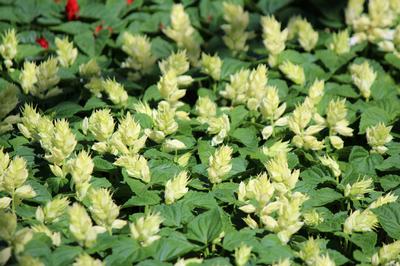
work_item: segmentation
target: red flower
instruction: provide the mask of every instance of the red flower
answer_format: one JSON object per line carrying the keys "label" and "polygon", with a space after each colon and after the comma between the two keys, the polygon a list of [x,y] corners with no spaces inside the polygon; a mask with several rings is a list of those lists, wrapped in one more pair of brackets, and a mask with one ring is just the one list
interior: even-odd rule
{"label": "red flower", "polygon": [[96,36],[102,29],[103,31],[103,26],[102,25],[98,25],[97,27],[96,25],[95,32]]}
{"label": "red flower", "polygon": [[133,0],[126,0],[126,3],[129,5],[133,3],[135,1]]}
{"label": "red flower", "polygon": [[38,38],[36,39],[36,43],[38,43],[42,48],[47,49],[48,49],[49,45],[47,40],[43,37]]}
{"label": "red flower", "polygon": [[65,8],[65,13],[66,11],[67,18],[69,21],[74,20],[78,18],[79,6],[77,0],[68,0],[66,5]]}

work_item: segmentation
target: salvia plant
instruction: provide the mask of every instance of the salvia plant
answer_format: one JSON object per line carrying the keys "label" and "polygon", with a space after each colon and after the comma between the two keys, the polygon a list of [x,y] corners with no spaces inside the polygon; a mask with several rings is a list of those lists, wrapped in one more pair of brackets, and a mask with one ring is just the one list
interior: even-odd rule
{"label": "salvia plant", "polygon": [[191,1],[153,0],[0,0],[0,265],[59,266],[192,265],[229,266],[271,265],[278,266],[302,265],[313,266],[348,265],[400,265],[400,86],[400,0],[279,1],[203,0]]}

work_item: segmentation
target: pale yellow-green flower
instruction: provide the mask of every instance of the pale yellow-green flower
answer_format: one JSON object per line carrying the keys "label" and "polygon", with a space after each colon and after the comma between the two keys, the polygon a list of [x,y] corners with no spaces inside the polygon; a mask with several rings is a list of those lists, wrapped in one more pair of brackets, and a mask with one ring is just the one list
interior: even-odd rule
{"label": "pale yellow-green flower", "polygon": [[[31,73],[27,73],[31,81],[36,80],[35,84],[27,84],[29,89],[29,93],[36,97],[42,98],[46,98],[57,95],[62,91],[57,87],[56,87],[60,80],[58,73],[59,68],[58,66],[58,62],[56,58],[50,57],[45,61],[41,62],[39,66],[35,67],[36,78],[33,77],[33,71],[30,69]],[[29,66],[32,68],[34,66]],[[23,78],[23,76],[20,77]]]}
{"label": "pale yellow-green flower", "polygon": [[269,147],[267,146],[263,146],[262,148],[262,152],[267,156],[270,158],[274,158],[280,156],[287,156],[287,155],[291,150],[291,148],[289,148],[289,141],[283,142],[280,140],[275,142]]}
{"label": "pale yellow-green flower", "polygon": [[319,159],[322,164],[323,165],[329,168],[337,179],[341,174],[341,171],[339,165],[337,161],[328,155],[324,155],[323,157],[319,157]]}
{"label": "pale yellow-green flower", "polygon": [[235,248],[235,254],[234,252],[235,262],[236,266],[242,266],[246,265],[251,255],[252,247],[242,243],[239,247]]}
{"label": "pale yellow-green flower", "polygon": [[201,71],[206,74],[210,76],[216,81],[220,80],[222,64],[223,62],[220,57],[216,54],[213,56],[209,55],[205,53],[202,53],[201,58]]}
{"label": "pale yellow-green flower", "polygon": [[164,75],[171,71],[174,71],[177,76],[179,76],[183,74],[189,70],[190,66],[187,56],[186,50],[182,50],[175,53],[172,53],[168,58],[163,60],[159,63],[159,67],[163,75]]}
{"label": "pale yellow-green flower", "polygon": [[347,24],[349,25],[353,24],[354,21],[360,17],[363,11],[364,7],[363,8],[365,0],[349,0],[347,6],[345,10],[345,19]]}
{"label": "pale yellow-green flower", "polygon": [[48,202],[46,204],[43,208],[40,206],[37,208],[35,216],[38,221],[45,223],[51,223],[59,221],[60,217],[64,214],[69,204],[69,201],[67,197],[65,197],[59,196]]}
{"label": "pale yellow-green flower", "polygon": [[196,113],[197,111],[198,116],[197,120],[202,123],[207,123],[211,118],[216,116],[217,112],[217,104],[207,96],[200,96],[197,101],[195,107]]}
{"label": "pale yellow-green flower", "polygon": [[307,20],[303,19],[299,19],[297,22],[297,29],[298,39],[300,44],[304,50],[308,52],[314,49],[318,41],[318,32],[314,30],[312,26]]}
{"label": "pale yellow-green flower", "polygon": [[25,63],[24,61],[23,71],[22,69],[19,79],[20,77],[20,82],[22,89],[25,94],[27,94],[33,90],[34,86],[37,82],[38,81],[37,76],[37,67],[35,63],[26,61]]}
{"label": "pale yellow-green flower", "polygon": [[61,243],[61,233],[59,232],[52,232],[46,225],[42,224],[35,224],[37,225],[33,225],[31,228],[34,233],[42,233],[46,235],[52,240],[52,244],[55,246],[59,246]]}
{"label": "pale yellow-green flower", "polygon": [[352,184],[347,184],[344,191],[344,196],[353,200],[360,200],[364,198],[364,195],[373,191],[373,180],[370,178],[365,178],[356,182]]}
{"label": "pale yellow-green flower", "polygon": [[67,170],[72,176],[72,180],[75,186],[75,189],[78,195],[78,198],[82,199],[85,195],[90,185],[89,183],[91,179],[92,171],[93,173],[94,164],[88,152],[81,150],[76,157],[68,161],[66,166]]}
{"label": "pale yellow-green flower", "polygon": [[[274,194],[275,188],[273,184],[270,181],[266,173],[262,173],[255,178],[250,179],[248,183],[240,182],[238,190],[238,200],[242,202],[248,204],[241,207],[240,209],[246,213],[250,213],[261,210],[271,199]],[[253,200],[257,202],[259,206],[255,206],[251,203],[248,202]]]}
{"label": "pale yellow-green flower", "polygon": [[217,149],[214,154],[209,157],[209,166],[207,170],[208,174],[209,181],[213,184],[219,183],[222,182],[223,178],[227,175],[232,168],[232,162],[231,164],[232,157],[232,153],[233,151],[231,147],[227,146],[222,146],[218,148]]}
{"label": "pale yellow-green flower", "polygon": [[256,67],[258,68],[252,70],[249,75],[248,79],[248,89],[246,93],[247,98],[246,96],[247,107],[251,110],[255,110],[259,107],[261,100],[265,95],[266,94],[267,82],[268,82],[267,73],[268,71],[266,65],[261,64]]}
{"label": "pale yellow-green flower", "polygon": [[147,36],[143,35],[136,34],[134,35],[128,32],[124,32],[122,36],[122,49],[129,57],[122,63],[122,67],[131,69],[142,72],[144,75],[150,72],[155,63],[156,58],[153,55],[151,49],[151,41]]}
{"label": "pale yellow-green flower", "polygon": [[367,232],[371,231],[378,226],[378,220],[377,216],[370,210],[368,209],[363,211],[357,210],[351,213],[347,218],[344,223],[343,228],[343,232],[347,234],[351,234],[354,232]]}
{"label": "pale yellow-green flower", "polygon": [[44,266],[45,264],[38,258],[33,257],[29,255],[18,256],[18,265],[21,266]]}
{"label": "pale yellow-green flower", "polygon": [[128,96],[128,95],[122,84],[118,83],[115,79],[108,79],[102,82],[104,91],[108,96],[110,100],[113,104],[125,106],[127,104]]}
{"label": "pale yellow-green flower", "polygon": [[79,74],[84,77],[90,78],[100,76],[101,72],[101,69],[96,60],[97,59],[90,59],[89,61],[79,66]]}
{"label": "pale yellow-green flower", "polygon": [[330,128],[330,135],[334,135],[339,134],[345,136],[352,136],[353,134],[353,129],[348,126],[349,125],[349,121],[347,119],[347,114],[346,99],[338,99],[336,100],[331,100],[328,105],[327,110],[327,119],[326,119],[328,127]]}
{"label": "pale yellow-green flower", "polygon": [[66,37],[62,39],[61,39],[57,37],[55,39],[55,44],[57,48],[57,50],[58,60],[61,66],[66,67],[70,67],[75,61],[77,57],[78,53],[78,52],[77,48],[74,48],[73,43],[74,42],[69,42],[68,38]]}
{"label": "pale yellow-green flower", "polygon": [[350,41],[349,34],[347,30],[344,30],[337,33],[333,33],[332,37],[332,41],[328,44],[328,48],[333,51],[337,54],[339,55],[347,53],[350,51]]}
{"label": "pale yellow-green flower", "polygon": [[292,61],[286,61],[279,65],[280,72],[281,70],[285,75],[285,76],[296,84],[299,85],[304,85],[305,81],[305,76],[303,68],[300,66],[291,62]]}
{"label": "pale yellow-green flower", "polygon": [[93,258],[87,254],[85,253],[80,255],[75,259],[75,262],[71,265],[74,266],[102,266],[104,265],[102,261],[98,259]]}
{"label": "pale yellow-green flower", "polygon": [[316,260],[319,256],[321,251],[320,248],[319,238],[315,239],[311,236],[309,239],[302,243],[301,244],[299,252],[297,253],[300,258],[307,264],[305,265],[315,265]]}
{"label": "pale yellow-green flower", "polygon": [[163,143],[161,147],[161,150],[168,153],[171,152],[175,152],[179,150],[185,149],[187,148],[185,144],[181,141],[176,139],[166,139]]}
{"label": "pale yellow-green flower", "polygon": [[162,76],[157,84],[157,87],[159,91],[161,96],[172,105],[174,105],[186,94],[186,90],[180,89],[179,88],[179,83],[178,78],[175,72],[176,71],[170,70]]}
{"label": "pale yellow-green flower", "polygon": [[363,63],[359,64],[352,64],[349,69],[352,76],[352,80],[355,85],[360,91],[363,97],[368,101],[371,95],[371,87],[373,84],[377,76],[376,72],[373,69],[369,64],[368,61],[364,61]]}
{"label": "pale yellow-green flower", "polygon": [[9,207],[12,200],[12,198],[8,197],[0,197],[0,210],[3,210],[8,208]]}
{"label": "pale yellow-green flower", "polygon": [[290,170],[288,165],[287,156],[283,155],[278,156],[274,157],[268,161],[265,165],[271,179],[273,180],[276,191],[277,190],[280,192],[286,193],[288,191],[292,190],[295,186],[298,180],[300,172],[299,170]]}
{"label": "pale yellow-green flower", "polygon": [[186,259],[182,258],[178,260],[177,261],[174,265],[175,266],[186,266],[201,265],[203,261],[203,258],[192,258]]}
{"label": "pale yellow-green flower", "polygon": [[173,4],[170,17],[171,21],[171,25],[163,30],[164,34],[175,41],[178,47],[186,49],[189,58],[192,64],[196,64],[197,61],[200,54],[200,47],[199,43],[195,38],[196,30],[192,26],[188,14],[186,13],[182,4]]}
{"label": "pale yellow-green flower", "polygon": [[172,178],[172,179],[168,180],[165,186],[165,190],[164,195],[166,204],[171,204],[175,202],[177,200],[183,197],[188,191],[187,185],[189,181],[188,174],[186,171],[181,171],[181,172]]}
{"label": "pale yellow-green flower", "polygon": [[385,244],[372,256],[371,261],[372,265],[376,266],[379,265],[396,265],[400,254],[400,242],[399,240],[389,244]]}
{"label": "pale yellow-green flower", "polygon": [[215,136],[212,138],[211,143],[214,146],[221,144],[228,134],[230,130],[230,124],[229,117],[225,114],[222,115],[218,117],[212,117],[207,121],[208,125],[207,132]]}
{"label": "pale yellow-green flower", "polygon": [[226,85],[224,90],[219,92],[223,97],[228,99],[232,101],[232,104],[238,104],[245,103],[247,100],[247,93],[249,84],[248,79],[249,79],[250,71],[247,69],[241,69],[241,70],[231,75],[230,76],[230,83]]}
{"label": "pale yellow-green flower", "polygon": [[136,154],[137,155],[124,155],[119,157],[114,163],[116,165],[125,168],[129,176],[139,179],[146,183],[150,182],[150,171],[146,158],[140,155]]}
{"label": "pale yellow-green flower", "polygon": [[274,16],[267,16],[261,18],[261,23],[263,31],[263,43],[265,47],[269,54],[268,62],[271,67],[275,66],[277,63],[277,58],[280,53],[285,50],[285,43],[287,39],[288,35],[288,29],[281,30],[281,24],[276,20]]}
{"label": "pale yellow-green flower", "polygon": [[97,110],[92,113],[88,120],[88,130],[93,134],[97,141],[103,142],[108,140],[111,136],[114,131],[114,120],[111,114],[109,109],[104,109],[100,110]]}
{"label": "pale yellow-green flower", "polygon": [[245,11],[242,6],[227,2],[223,2],[223,17],[226,23],[221,26],[221,27],[225,33],[223,40],[226,46],[235,54],[244,51],[248,51],[248,45],[246,45],[246,42],[249,37],[249,32],[246,32],[246,29],[249,23],[249,13]]}
{"label": "pale yellow-green flower", "polygon": [[15,29],[8,29],[2,36],[2,42],[0,45],[0,53],[1,55],[4,59],[4,64],[6,65],[7,69],[12,71],[12,68],[11,68],[13,64],[12,60],[16,57],[18,50],[18,39],[16,35]]}
{"label": "pale yellow-green flower", "polygon": [[69,218],[69,230],[78,243],[83,246],[88,247],[92,246],[96,242],[97,234],[105,232],[106,230],[105,228],[98,226],[93,226],[92,221],[89,216],[86,210],[83,206],[78,203],[74,203],[68,210]]}
{"label": "pale yellow-green flower", "polygon": [[392,128],[392,126],[387,126],[386,127],[384,123],[378,123],[377,125],[369,127],[366,130],[366,135],[368,144],[372,147],[372,152],[376,152],[382,154],[386,153],[388,149],[385,145],[390,142],[393,138],[390,132]]}
{"label": "pale yellow-green flower", "polygon": [[324,221],[324,219],[320,213],[314,209],[311,210],[303,213],[304,223],[309,226],[316,226],[320,224]]}
{"label": "pale yellow-green flower", "polygon": [[104,188],[99,188],[90,190],[88,194],[88,198],[90,202],[89,210],[93,219],[96,223],[98,225],[107,229],[111,233],[113,228],[119,229],[126,225],[126,221],[118,219],[119,211],[120,209],[118,205],[113,202],[112,196],[109,190]]}
{"label": "pale yellow-green flower", "polygon": [[398,197],[399,196],[396,196],[391,192],[387,194],[378,198],[373,202],[372,202],[368,208],[369,209],[379,208],[380,207],[386,204],[392,203],[397,201]]}
{"label": "pale yellow-green flower", "polygon": [[131,236],[139,242],[143,247],[148,246],[161,237],[157,234],[160,230],[160,226],[163,221],[163,219],[159,213],[149,213],[137,219],[134,223],[130,224]]}

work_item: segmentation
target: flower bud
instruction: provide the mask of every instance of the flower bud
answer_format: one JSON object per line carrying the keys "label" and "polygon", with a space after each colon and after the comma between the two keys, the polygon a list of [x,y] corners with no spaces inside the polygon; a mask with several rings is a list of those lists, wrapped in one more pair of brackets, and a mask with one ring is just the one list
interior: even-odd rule
{"label": "flower bud", "polygon": [[12,213],[8,212],[0,211],[0,239],[10,242],[13,240],[14,236],[17,226],[17,217]]}
{"label": "flower bud", "polygon": [[237,266],[242,266],[246,265],[249,259],[250,259],[252,247],[242,243],[239,247],[235,249],[234,258],[235,256],[235,262]]}
{"label": "flower bud", "polygon": [[376,72],[373,69],[369,64],[368,61],[365,61],[361,64],[352,64],[349,69],[352,76],[352,80],[355,85],[360,91],[363,97],[368,100],[370,98],[371,94],[371,87],[373,84],[377,76]]}
{"label": "flower bud", "polygon": [[319,157],[319,159],[322,164],[323,165],[329,168],[333,173],[335,177],[339,177],[341,175],[341,171],[339,167],[339,164],[332,158],[328,155],[326,155],[322,157]]}
{"label": "flower bud", "polygon": [[161,95],[164,99],[172,104],[175,104],[181,98],[186,94],[186,90],[180,90],[178,86],[178,79],[174,71],[169,71],[161,77],[159,82],[157,83],[157,87]]}
{"label": "flower bud", "polygon": [[312,210],[307,212],[303,214],[304,219],[304,223],[309,226],[317,226],[324,221],[324,218],[314,209]]}
{"label": "flower bud", "polygon": [[314,30],[312,26],[307,20],[303,19],[299,19],[297,22],[297,27],[299,42],[302,47],[305,51],[309,52],[314,49],[318,41],[318,32]]}
{"label": "flower bud", "polygon": [[373,230],[378,224],[378,219],[376,215],[371,211],[367,209],[363,211],[357,210],[350,214],[347,218],[344,223],[344,227],[343,232],[347,234],[351,234],[354,232],[368,232]]}
{"label": "flower bud", "polygon": [[20,188],[24,184],[28,177],[28,172],[26,164],[26,160],[21,157],[16,156],[12,161],[11,160],[8,167],[5,171],[1,179],[0,180],[0,187],[1,187],[7,192],[11,194],[18,188]]}
{"label": "flower bud", "polygon": [[342,149],[344,147],[344,143],[343,141],[340,137],[336,136],[329,136],[329,139],[332,146],[336,149]]}
{"label": "flower bud", "polygon": [[381,196],[378,198],[373,202],[372,202],[368,208],[369,209],[379,208],[380,207],[386,204],[392,203],[397,201],[398,197],[398,196],[393,195],[393,193],[391,192],[385,195],[386,196]]}
{"label": "flower bud", "polygon": [[209,124],[209,127],[207,128],[207,132],[211,134],[215,135],[217,135],[212,138],[212,145],[215,146],[223,142],[224,138],[228,135],[228,133],[230,130],[230,124],[229,117],[225,114],[221,115],[223,116],[210,118],[207,123]]}
{"label": "flower bud", "polygon": [[128,99],[128,95],[123,86],[123,85],[115,81],[115,79],[108,79],[104,81],[103,82],[103,89],[107,94],[111,102],[116,105],[121,105],[123,106],[127,104]]}
{"label": "flower bud", "polygon": [[172,53],[167,59],[163,60],[159,63],[159,67],[163,75],[167,74],[168,72],[172,71],[177,75],[175,76],[179,76],[183,74],[189,70],[190,66],[188,60],[187,55],[185,50],[181,50],[176,53]]}
{"label": "flower bud", "polygon": [[198,115],[198,119],[201,123],[205,123],[211,118],[216,116],[217,110],[217,106],[215,102],[211,100],[208,96],[203,96],[205,97],[199,97],[196,103],[195,109]]}
{"label": "flower bud", "polygon": [[92,114],[89,118],[88,128],[91,133],[93,134],[97,141],[107,141],[114,131],[114,120],[110,113],[110,109],[104,109],[100,110],[97,110],[94,112]]}
{"label": "flower bud", "polygon": [[387,147],[385,147],[385,144],[389,143],[393,138],[390,132],[392,128],[392,126],[390,126],[386,127],[384,123],[378,123],[377,125],[370,127],[369,126],[366,130],[367,141],[368,143],[372,148],[372,152],[376,152],[382,154],[386,153],[387,149]]}
{"label": "flower bud", "polygon": [[293,63],[289,61],[286,61],[279,65],[279,69],[285,74],[285,76],[296,84],[299,85],[304,85],[305,81],[305,76],[303,68],[301,66],[294,64]]}
{"label": "flower bud", "polygon": [[148,246],[161,237],[157,235],[160,230],[160,226],[163,220],[159,213],[148,213],[148,214],[139,218],[135,222],[130,225],[131,234],[133,238],[137,240],[144,247]]}
{"label": "flower bud", "polygon": [[73,47],[73,42],[69,42],[67,37],[61,39],[57,37],[55,39],[55,44],[57,48],[57,50],[58,60],[61,66],[66,67],[70,67],[75,61],[77,57],[78,53],[78,49]]}
{"label": "flower bud", "polygon": [[329,43],[328,48],[333,51],[337,54],[339,55],[344,54],[350,52],[350,42],[349,35],[347,30],[345,30],[337,33],[333,33],[331,43]]}
{"label": "flower bud", "polygon": [[187,148],[185,144],[182,142],[176,139],[166,139],[162,145],[161,150],[168,153],[169,152],[185,149]]}
{"label": "flower bud", "polygon": [[18,43],[18,39],[16,35],[15,29],[8,29],[2,36],[2,43],[0,46],[0,53],[2,57],[3,57],[5,61],[4,62],[7,68],[11,70],[12,64],[12,60],[16,57],[17,53]]}
{"label": "flower bud", "polygon": [[206,53],[202,53],[201,60],[201,62],[202,72],[210,76],[216,81],[220,80],[222,61],[219,56],[215,54],[214,56],[207,55]]}
{"label": "flower bud", "polygon": [[183,197],[188,191],[187,185],[189,181],[186,171],[183,171],[171,179],[167,181],[166,185],[165,186],[165,200],[166,204],[171,204],[175,202],[177,200]]}
{"label": "flower bud", "polygon": [[81,64],[79,67],[79,74],[84,77],[89,78],[93,77],[100,76],[101,72],[101,71],[100,67],[95,59],[90,59],[87,63]]}
{"label": "flower bud", "polygon": [[59,89],[56,87],[60,80],[58,73],[59,69],[57,59],[51,57],[44,61],[37,67],[36,74],[37,82],[35,88],[31,92],[31,94],[37,97],[41,98],[45,98],[50,96],[59,92]]}
{"label": "flower bud", "polygon": [[263,32],[263,43],[265,47],[269,54],[269,58],[268,61],[271,67],[275,66],[277,62],[277,57],[285,48],[285,43],[287,39],[288,35],[288,29],[281,30],[281,24],[276,20],[274,16],[261,17],[261,21]]}
{"label": "flower bud", "polygon": [[104,265],[102,261],[98,259],[95,259],[90,256],[87,254],[82,254],[78,256],[75,261],[72,265],[73,266],[102,266]]}
{"label": "flower bud", "polygon": [[10,197],[0,197],[0,210],[2,210],[8,208],[12,200]]}
{"label": "flower bud", "polygon": [[345,10],[345,16],[346,24],[349,25],[353,24],[356,19],[359,18],[362,13],[364,8],[364,4],[365,0],[349,0],[347,6]]}
{"label": "flower bud", "polygon": [[146,36],[142,35],[133,35],[128,32],[124,32],[122,36],[122,50],[129,56],[126,61],[122,63],[122,67],[130,68],[134,70],[140,71],[145,74],[150,72],[154,64],[156,59],[152,54],[151,47],[151,43],[150,39]]}
{"label": "flower bud", "polygon": [[378,252],[373,255],[371,259],[372,265],[376,266],[377,265],[389,265],[397,260],[400,253],[400,241],[396,241],[394,242],[389,244],[385,244],[380,248]]}
{"label": "flower bud", "polygon": [[50,154],[46,154],[46,159],[53,163],[58,164],[62,164],[63,161],[70,156],[74,149],[77,143],[75,136],[70,129],[68,121],[64,119],[54,121],[54,131],[51,140],[51,147],[47,149]]}
{"label": "flower bud", "polygon": [[36,219],[45,223],[53,223],[58,221],[60,217],[64,214],[69,204],[69,200],[65,197],[56,197],[51,201],[47,203],[43,209],[39,206],[36,212]]}
{"label": "flower bud", "polygon": [[26,62],[28,61],[24,62],[24,66],[19,78],[20,79],[20,83],[24,93],[27,94],[33,90],[34,86],[38,80],[36,74],[37,76],[37,67],[35,63],[33,62]]}
{"label": "flower bud", "polygon": [[222,180],[230,171],[232,167],[231,160],[232,160],[232,156],[231,156],[233,151],[231,147],[227,146],[222,146],[216,150],[214,154],[209,157],[209,166],[207,170],[208,171],[208,175],[209,181],[213,184],[222,182]]}
{"label": "flower bud", "polygon": [[125,168],[129,176],[139,179],[146,183],[150,182],[150,170],[147,161],[144,156],[138,155],[123,155],[118,158],[114,163],[115,165],[120,166]]}
{"label": "flower bud", "polygon": [[223,2],[223,18],[227,24],[223,24],[221,27],[225,33],[223,40],[226,46],[235,54],[239,52],[246,51],[248,50],[248,45],[245,45],[250,33],[245,31],[249,23],[249,13],[245,11],[242,6],[233,3]]}
{"label": "flower bud", "polygon": [[243,218],[243,220],[247,225],[248,226],[253,229],[257,229],[258,228],[258,224],[257,223],[254,219],[253,220],[249,214],[246,218]]}

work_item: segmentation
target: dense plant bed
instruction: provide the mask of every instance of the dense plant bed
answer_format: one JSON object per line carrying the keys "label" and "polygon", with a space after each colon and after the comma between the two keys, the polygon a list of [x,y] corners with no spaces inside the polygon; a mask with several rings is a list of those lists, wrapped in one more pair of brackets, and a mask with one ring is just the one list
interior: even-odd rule
{"label": "dense plant bed", "polygon": [[400,150],[399,135],[400,4],[398,0],[305,1],[285,0],[236,1],[188,0],[178,4],[171,1],[107,0],[0,0],[0,63],[0,265],[211,265],[398,265],[400,261]]}

